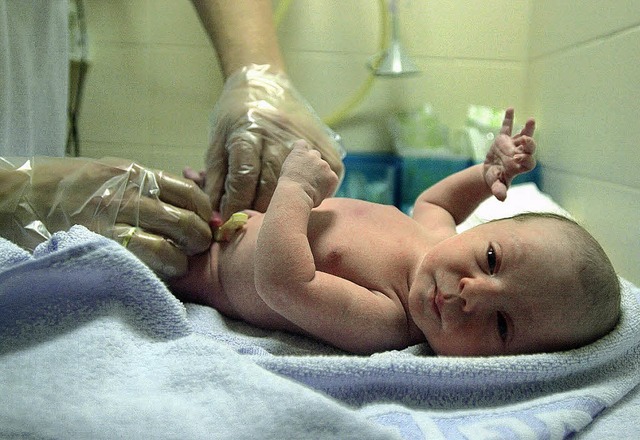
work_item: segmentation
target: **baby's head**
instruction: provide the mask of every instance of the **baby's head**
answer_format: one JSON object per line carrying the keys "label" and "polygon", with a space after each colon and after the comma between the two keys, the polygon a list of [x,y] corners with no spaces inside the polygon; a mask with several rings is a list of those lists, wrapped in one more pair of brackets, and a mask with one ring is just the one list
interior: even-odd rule
{"label": "baby's head", "polygon": [[578,279],[578,285],[572,289],[568,299],[573,301],[577,313],[575,325],[577,329],[583,329],[581,333],[576,332],[577,339],[576,343],[559,349],[575,348],[595,341],[610,332],[618,322],[620,313],[620,287],[619,279],[612,264],[604,250],[591,234],[576,222],[563,216],[551,213],[526,213],[510,218],[514,221],[526,224],[528,222],[546,222],[552,227],[557,227],[570,249],[571,258],[566,268],[572,276]]}
{"label": "baby's head", "polygon": [[572,220],[553,214],[530,213],[487,223],[443,241],[430,250],[420,267],[410,292],[410,315],[423,332],[432,348],[439,355],[494,355],[560,351],[579,347],[592,342],[608,333],[617,323],[620,311],[620,288],[617,275],[602,248],[586,230]]}

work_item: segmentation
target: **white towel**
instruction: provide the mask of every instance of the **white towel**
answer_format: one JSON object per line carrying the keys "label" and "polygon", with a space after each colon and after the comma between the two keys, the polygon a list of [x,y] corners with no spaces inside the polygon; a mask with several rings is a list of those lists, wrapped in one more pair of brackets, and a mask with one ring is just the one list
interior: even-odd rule
{"label": "white towel", "polygon": [[[0,438],[435,438],[562,438],[585,429],[594,420],[597,428],[600,413],[639,404],[640,396],[632,391],[640,381],[640,289],[623,280],[623,308],[621,322],[611,334],[591,345],[569,352],[495,358],[453,358],[424,356],[424,345],[367,357],[349,355],[303,337],[258,329],[223,317],[217,311],[197,304],[183,307],[149,269],[118,244],[76,226],[67,233],[58,233],[31,256],[5,240],[0,240],[0,416]],[[635,424],[608,434],[640,434]]]}
{"label": "white towel", "polygon": [[0,438],[109,439],[229,439],[254,438],[375,439],[400,438],[390,430],[306,387],[268,372],[221,342],[191,332],[184,308],[152,272],[119,244],[96,235],[81,227],[74,227],[67,233],[58,233],[31,256],[5,240],[0,239],[0,368]]}

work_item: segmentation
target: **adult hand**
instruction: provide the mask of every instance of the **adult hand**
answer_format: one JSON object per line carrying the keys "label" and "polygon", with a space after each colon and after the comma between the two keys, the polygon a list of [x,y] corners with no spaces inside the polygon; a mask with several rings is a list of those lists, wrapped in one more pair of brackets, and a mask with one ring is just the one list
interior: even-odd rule
{"label": "adult hand", "polygon": [[206,174],[203,184],[214,210],[219,210],[225,220],[234,212],[251,207],[264,213],[272,197],[282,165],[296,140],[305,139],[313,149],[320,152],[322,157],[339,177],[343,177],[344,169],[342,162],[344,152],[335,133],[325,126],[309,105],[296,91],[284,73],[270,73],[267,65],[251,65],[240,70],[228,78],[214,110],[209,149],[206,156]]}
{"label": "adult hand", "polygon": [[0,234],[26,248],[31,249],[57,231],[67,230],[75,224],[83,225],[93,231],[122,243],[161,276],[170,277],[184,274],[187,269],[187,256],[206,251],[211,243],[211,232],[208,224],[211,214],[208,198],[193,182],[161,171],[153,171],[128,160],[111,158],[98,160],[79,158],[37,158],[14,164],[0,158]]}
{"label": "adult hand", "polygon": [[535,168],[536,162],[534,156],[536,145],[532,137],[535,130],[535,122],[533,118],[528,119],[523,129],[517,135],[512,136],[514,116],[514,108],[508,108],[505,113],[500,133],[495,139],[486,157],[483,170],[485,181],[495,197],[502,201],[506,200],[507,190],[516,175],[530,171]]}

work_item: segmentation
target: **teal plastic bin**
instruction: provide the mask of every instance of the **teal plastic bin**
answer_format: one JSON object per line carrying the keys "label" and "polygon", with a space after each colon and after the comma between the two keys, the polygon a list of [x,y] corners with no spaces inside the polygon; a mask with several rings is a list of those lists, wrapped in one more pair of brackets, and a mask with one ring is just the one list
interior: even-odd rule
{"label": "teal plastic bin", "polygon": [[350,153],[344,158],[345,176],[336,194],[337,197],[346,197],[369,201],[383,204],[399,206],[400,182],[400,160],[396,155],[387,153]]}
{"label": "teal plastic bin", "polygon": [[433,156],[425,157],[406,157],[401,157],[401,209],[406,212],[412,207],[416,199],[423,191],[444,178],[454,173],[469,167],[472,163],[470,159],[466,158]]}

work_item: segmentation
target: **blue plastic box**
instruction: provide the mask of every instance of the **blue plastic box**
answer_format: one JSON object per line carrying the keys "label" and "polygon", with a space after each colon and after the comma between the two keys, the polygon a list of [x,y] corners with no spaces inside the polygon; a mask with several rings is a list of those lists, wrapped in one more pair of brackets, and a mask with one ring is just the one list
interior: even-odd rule
{"label": "blue plastic box", "polygon": [[[401,157],[394,154],[384,153],[350,153],[344,158],[345,170],[345,177],[338,191],[336,196],[354,198],[384,204],[394,205],[408,213],[412,207],[417,197],[426,189],[448,176],[472,165],[471,159],[464,158],[431,156],[427,157]],[[521,175],[514,179],[513,184],[532,182],[539,184],[540,170],[540,164],[532,172]]]}
{"label": "blue plastic box", "polygon": [[345,176],[336,196],[354,198],[384,204],[399,206],[400,196],[400,158],[393,154],[385,153],[350,153],[344,158]]}
{"label": "blue plastic box", "polygon": [[401,193],[401,208],[406,211],[406,207],[412,207],[416,199],[423,191],[444,178],[454,173],[469,167],[472,163],[470,159],[466,158],[433,156],[425,157],[408,157],[406,156],[401,158],[401,180],[402,184]]}

